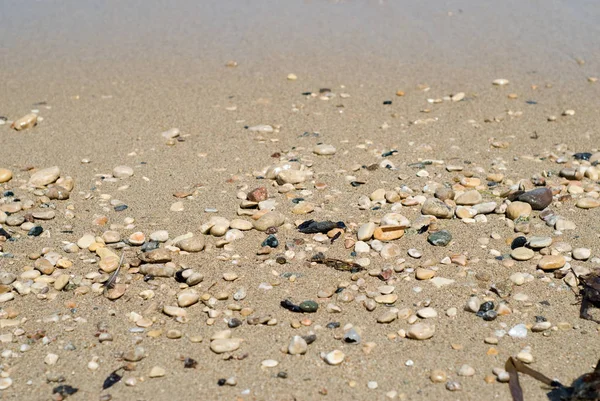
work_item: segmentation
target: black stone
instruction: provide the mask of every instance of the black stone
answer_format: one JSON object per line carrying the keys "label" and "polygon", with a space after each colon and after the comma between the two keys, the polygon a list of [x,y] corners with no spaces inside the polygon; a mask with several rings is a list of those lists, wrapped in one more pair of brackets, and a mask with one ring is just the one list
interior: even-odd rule
{"label": "black stone", "polygon": [[514,239],[511,244],[511,249],[515,249],[517,248],[524,247],[525,246],[527,242],[527,238],[523,236],[519,236]]}
{"label": "black stone", "polygon": [[11,236],[6,230],[1,227],[0,228],[0,236],[2,236],[6,238],[6,239],[10,239],[11,237]]}
{"label": "black stone", "polygon": [[187,357],[184,360],[184,368],[196,368],[197,364],[197,361],[191,358]]}
{"label": "black stone", "polygon": [[298,226],[298,230],[302,233],[307,234],[326,233],[335,228],[340,228],[345,229],[346,227],[344,223],[340,221],[339,222],[325,221],[318,222],[313,220],[307,220]]}
{"label": "black stone", "polygon": [[59,385],[52,390],[53,394],[58,394],[63,397],[69,396],[74,394],[78,392],[78,388],[73,387],[69,385]]}
{"label": "black stone", "polygon": [[305,200],[304,198],[298,197],[299,198],[295,198],[291,200],[292,203],[297,204]]}
{"label": "black stone", "polygon": [[317,337],[316,334],[309,334],[301,337],[306,341],[307,345],[309,345],[316,341]]}
{"label": "black stone", "polygon": [[222,378],[220,379],[219,379],[217,383],[219,387],[220,386],[224,386],[226,383],[226,379]]}
{"label": "black stone", "polygon": [[361,185],[365,184],[365,182],[353,181],[350,183],[353,187],[357,187]]}
{"label": "black stone", "polygon": [[331,322],[326,325],[326,328],[331,329],[336,329],[340,327],[340,323],[338,322]]}
{"label": "black stone", "polygon": [[228,327],[231,328],[235,328],[240,326],[241,324],[242,326],[242,322],[240,319],[236,318],[233,318],[228,321]]}
{"label": "black stone", "polygon": [[28,236],[34,236],[36,237],[42,234],[43,230],[44,229],[40,226],[35,226],[28,231]]}
{"label": "black stone", "polygon": [[277,238],[273,235],[269,235],[262,243],[261,246],[263,247],[267,246],[273,248],[275,248],[279,246],[279,242]]}
{"label": "black stone", "polygon": [[581,153],[576,153],[573,155],[574,159],[579,160],[584,160],[589,161],[589,160],[592,155],[592,153],[586,152],[579,152]]}
{"label": "black stone", "polygon": [[175,273],[175,277],[176,281],[180,283],[184,283],[186,282],[186,278],[183,277],[183,272],[184,272],[189,269],[180,269]]}
{"label": "black stone", "polygon": [[118,205],[114,207],[114,210],[117,212],[123,211],[127,209],[128,207],[127,205],[123,204],[119,205]]}
{"label": "black stone", "polygon": [[398,150],[394,150],[396,149],[392,150],[382,153],[381,157],[388,157],[394,155],[396,153],[398,153]]}
{"label": "black stone", "polygon": [[392,103],[392,101],[391,100],[387,100],[382,103],[385,105],[391,105]]}
{"label": "black stone", "polygon": [[103,384],[103,390],[107,389],[111,387],[122,379],[122,376],[117,373],[118,371],[122,369],[123,368],[119,368],[112,372],[105,380]]}
{"label": "black stone", "polygon": [[7,190],[9,191],[5,191],[3,194],[4,197],[14,197],[14,192]]}
{"label": "black stone", "polygon": [[498,315],[497,311],[491,310],[486,312],[482,315],[483,320],[488,321],[492,321],[496,319]]}
{"label": "black stone", "polygon": [[548,320],[543,316],[537,315],[535,317],[536,323],[545,322]]}
{"label": "black stone", "polygon": [[495,306],[493,302],[491,301],[487,301],[480,305],[480,307],[477,313],[475,314],[479,317],[483,317],[485,313],[486,313],[493,310]]}

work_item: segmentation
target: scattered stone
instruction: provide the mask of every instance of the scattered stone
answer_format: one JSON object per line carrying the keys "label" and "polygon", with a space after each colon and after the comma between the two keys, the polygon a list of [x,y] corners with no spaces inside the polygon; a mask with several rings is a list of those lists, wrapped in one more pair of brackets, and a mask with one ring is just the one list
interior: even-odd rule
{"label": "scattered stone", "polygon": [[430,338],[434,336],[435,330],[435,326],[430,324],[422,323],[418,323],[411,326],[407,332],[407,336],[412,339],[421,340],[425,340]]}
{"label": "scattered stone", "polygon": [[36,187],[43,187],[50,184],[54,183],[58,179],[60,175],[60,167],[55,166],[39,170],[32,174],[29,180],[29,184]]}
{"label": "scattered stone", "polygon": [[334,350],[324,355],[323,359],[330,365],[337,365],[341,364],[344,360],[345,359],[345,355],[342,351],[338,350]]}
{"label": "scattered stone", "polygon": [[427,239],[429,243],[435,246],[447,246],[450,242],[452,240],[452,236],[450,232],[446,230],[441,230],[430,234]]}

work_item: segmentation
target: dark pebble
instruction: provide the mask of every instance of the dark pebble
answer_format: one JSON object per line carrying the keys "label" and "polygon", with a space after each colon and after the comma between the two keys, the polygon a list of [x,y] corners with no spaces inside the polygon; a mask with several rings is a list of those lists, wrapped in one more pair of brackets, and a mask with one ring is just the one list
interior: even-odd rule
{"label": "dark pebble", "polygon": [[183,274],[187,269],[180,269],[175,273],[175,277],[176,281],[180,283],[184,283],[186,282],[186,278],[183,275]]}
{"label": "dark pebble", "polygon": [[331,329],[336,329],[340,327],[340,322],[331,322],[326,325],[326,328]]}
{"label": "dark pebble", "polygon": [[300,224],[298,227],[299,232],[306,234],[326,233],[335,228],[345,228],[345,224],[342,222],[325,221],[321,221],[307,220]]}
{"label": "dark pebble", "polygon": [[5,230],[1,227],[0,228],[0,236],[2,236],[6,238],[6,239],[10,239],[11,237],[11,235]]}
{"label": "dark pebble", "polygon": [[153,241],[147,241],[142,245],[141,250],[144,252],[146,252],[159,248],[159,242]]}
{"label": "dark pebble", "polygon": [[279,256],[275,258],[276,262],[277,263],[281,265],[285,264],[287,263],[287,259],[283,256]]}
{"label": "dark pebble", "polygon": [[538,188],[526,192],[518,196],[518,200],[524,202],[529,203],[533,210],[542,210],[546,208],[552,201],[552,193],[551,189],[546,187]]}
{"label": "dark pebble", "polygon": [[196,368],[197,364],[197,361],[191,358],[187,357],[184,360],[184,368]]}
{"label": "dark pebble", "polygon": [[279,373],[278,371],[277,377],[279,378],[286,379],[288,376],[287,372],[281,371]]}
{"label": "dark pebble", "polygon": [[493,301],[487,301],[480,305],[480,307],[477,313],[478,317],[479,316],[484,313],[494,309],[495,305],[494,305]]}
{"label": "dark pebble", "polygon": [[278,239],[273,235],[269,235],[262,243],[261,246],[263,247],[267,246],[273,248],[274,248],[278,247],[279,243]]}
{"label": "dark pebble", "polygon": [[44,229],[40,226],[35,226],[28,231],[28,236],[34,236],[36,237],[42,234],[43,230]]}
{"label": "dark pebble", "polygon": [[383,102],[383,105],[391,105],[392,103],[392,101],[391,100],[387,100]]}
{"label": "dark pebble", "polygon": [[61,385],[56,387],[52,390],[53,394],[58,394],[64,397],[74,394],[78,392],[78,388],[73,387],[69,385]]}
{"label": "dark pebble", "polygon": [[586,152],[578,152],[580,153],[576,153],[573,155],[574,159],[579,160],[584,160],[589,161],[589,160],[592,155],[592,153]]}
{"label": "dark pebble", "polygon": [[450,232],[446,230],[441,230],[430,234],[427,239],[429,243],[435,246],[445,246],[449,244],[452,239],[452,236]]}
{"label": "dark pebble", "polygon": [[217,384],[220,386],[224,386],[226,383],[226,379],[222,378],[218,380]]}
{"label": "dark pebble", "polygon": [[114,207],[114,210],[117,212],[123,211],[127,209],[128,207],[127,205],[123,204],[119,205],[118,205]]}
{"label": "dark pebble", "polygon": [[350,183],[353,187],[357,187],[361,185],[365,184],[365,182],[353,181]]}
{"label": "dark pebble", "polygon": [[537,315],[535,317],[536,323],[545,322],[548,320],[543,316]]}
{"label": "dark pebble", "polygon": [[517,248],[524,247],[525,246],[527,242],[527,238],[523,236],[519,236],[514,239],[511,244],[511,249],[515,249]]}
{"label": "dark pebble", "polygon": [[299,308],[303,311],[301,312],[309,313],[313,313],[317,311],[318,309],[318,305],[319,304],[314,301],[310,300],[306,300],[299,304]]}
{"label": "dark pebble", "polygon": [[488,321],[492,321],[496,319],[498,315],[497,311],[491,310],[486,312],[482,315],[483,320]]}
{"label": "dark pebble", "polygon": [[236,318],[233,318],[228,321],[228,327],[231,328],[235,328],[240,326],[241,324],[242,326],[242,322],[240,319]]}
{"label": "dark pebble", "polygon": [[4,197],[14,197],[14,193],[11,191],[5,191],[3,194]]}
{"label": "dark pebble", "polygon": [[301,337],[306,341],[307,345],[309,345],[315,342],[317,338],[316,334],[309,334]]}
{"label": "dark pebble", "polygon": [[392,150],[382,153],[381,157],[388,157],[393,155],[398,152],[398,150],[394,150],[396,149]]}
{"label": "dark pebble", "polygon": [[304,198],[298,197],[299,198],[295,198],[291,200],[292,203],[297,204],[305,200]]}

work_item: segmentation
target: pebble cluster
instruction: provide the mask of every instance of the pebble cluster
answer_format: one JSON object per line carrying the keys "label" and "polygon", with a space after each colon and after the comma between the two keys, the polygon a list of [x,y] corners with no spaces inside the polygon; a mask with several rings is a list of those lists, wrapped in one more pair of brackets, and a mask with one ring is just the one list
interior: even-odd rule
{"label": "pebble cluster", "polygon": [[[461,351],[469,340],[487,344],[491,362],[485,371],[476,370],[465,358],[450,356],[422,371],[423,381],[453,391],[464,390],[475,377],[490,384],[509,380],[501,362],[511,355],[527,364],[535,362],[535,342],[586,326],[597,339],[597,329],[589,322],[580,322],[578,313],[551,322],[544,315],[544,301],[527,293],[534,283],[541,283],[565,303],[575,303],[580,278],[598,271],[600,256],[579,242],[573,212],[590,219],[600,205],[600,151],[581,152],[561,143],[550,151],[528,156],[540,166],[536,174],[524,177],[509,171],[510,158],[517,154],[495,153],[488,166],[423,157],[401,161],[397,149],[382,149],[371,143],[322,143],[316,134],[312,146],[278,151],[263,169],[241,173],[222,185],[235,186],[237,209],[225,210],[219,205],[207,205],[204,216],[189,216],[198,226],[192,233],[155,221],[156,230],[139,230],[135,207],[118,199],[118,195],[145,183],[134,166],[122,165],[95,176],[92,191],[87,186],[88,177],[73,177],[60,166],[37,166],[22,171],[0,165],[0,329],[1,355],[0,390],[30,385],[40,378],[13,376],[11,366],[19,359],[43,352],[44,379],[55,390],[47,396],[59,400],[76,393],[80,384],[61,368],[61,359],[74,358],[76,347],[69,339],[71,333],[84,331],[85,345],[76,358],[81,369],[103,372],[100,399],[109,400],[119,385],[133,387],[181,373],[160,366],[160,341],[180,341],[182,369],[209,369],[214,364],[226,364],[229,374],[206,386],[240,387],[239,395],[251,394],[256,383],[242,382],[236,365],[245,360],[261,360],[253,368],[267,371],[278,380],[285,380],[296,363],[329,367],[335,376],[337,367],[354,366],[394,346],[403,346],[406,357],[392,369],[424,369],[409,357],[414,343],[449,342],[448,350]],[[371,381],[357,384],[350,369],[344,374],[349,387],[364,386],[391,399],[411,399],[399,383]],[[203,198],[199,186],[174,193],[175,201],[163,214],[185,214],[189,203]],[[130,327],[117,327],[104,315],[79,311],[94,304],[101,308],[130,308],[125,317]],[[489,335],[460,342],[445,337],[458,324],[485,327]],[[262,142],[281,131],[282,127],[265,123],[245,126],[244,132]],[[1,130],[34,130],[44,120],[35,112],[8,123]],[[184,136],[176,127],[156,135],[166,147],[176,146]],[[82,233],[73,228],[81,208],[92,208],[96,214]],[[275,338],[267,355],[255,355],[255,346],[268,340],[271,327],[286,335]],[[332,171],[323,169],[354,150],[357,162]],[[308,99],[327,101],[337,96],[330,88],[302,94]],[[470,95],[460,92],[429,103],[468,101]],[[375,190],[362,190],[377,173],[386,177]],[[491,139],[490,151],[505,151],[511,144]],[[22,301],[35,299],[42,315],[23,308]],[[128,338],[129,348],[111,346],[116,336]],[[341,199],[351,199],[353,210],[342,210],[335,205]],[[212,359],[200,361],[196,349],[210,350]],[[113,359],[96,356],[98,348],[110,349]],[[331,187],[331,175],[338,176],[346,187]],[[510,82],[497,78],[492,85],[504,88]],[[321,282],[309,285],[305,280],[316,275]],[[571,118],[575,111],[566,109],[561,118]],[[288,81],[298,81],[296,74],[288,74]],[[428,120],[416,120],[412,125],[427,124]],[[373,336],[373,326],[382,334]],[[423,155],[429,145],[421,144]]]}

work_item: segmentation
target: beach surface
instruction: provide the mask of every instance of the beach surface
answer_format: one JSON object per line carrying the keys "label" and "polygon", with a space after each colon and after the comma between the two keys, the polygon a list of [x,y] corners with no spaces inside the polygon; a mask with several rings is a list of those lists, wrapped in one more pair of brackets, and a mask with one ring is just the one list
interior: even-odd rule
{"label": "beach surface", "polygon": [[[600,266],[598,185],[600,77],[600,9],[594,1],[294,1],[60,2],[4,0],[0,5],[0,197],[0,332],[2,400],[147,400],[510,400],[502,369],[508,357],[517,356],[546,375],[567,384],[593,368],[598,360],[599,324],[581,318],[576,276],[597,272]],[[546,188],[551,195],[541,210],[506,211],[518,192]],[[346,230],[304,234],[298,224],[308,220],[343,222]],[[529,377],[522,382],[526,400],[547,400],[548,389]],[[271,209],[278,247],[260,246],[270,236],[255,219]],[[315,313],[297,313],[280,306],[285,299],[297,304],[310,299],[319,305]],[[434,198],[444,198],[453,218],[425,212]],[[489,300],[499,315],[486,321],[469,310]],[[33,112],[37,125],[16,131],[12,123]],[[392,225],[393,239],[363,227],[371,221],[373,228]],[[449,232],[449,242],[435,247],[429,236]],[[115,369],[122,380],[103,390],[103,382]],[[335,269],[333,259],[341,260],[359,272]],[[412,339],[408,333],[433,331],[431,339]],[[508,334],[517,325],[526,325],[525,338]],[[273,166],[300,171],[292,178],[273,170]],[[102,284],[120,267],[110,292]],[[154,260],[144,250],[157,246],[162,259]],[[198,282],[184,282],[190,272],[199,273]],[[330,263],[310,261],[320,251]],[[177,237],[190,233],[194,239],[183,244]],[[40,180],[37,172],[57,165]],[[550,258],[558,265],[541,269]]]}

